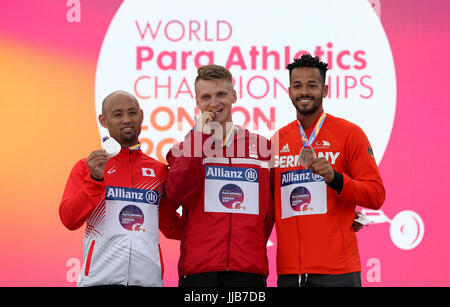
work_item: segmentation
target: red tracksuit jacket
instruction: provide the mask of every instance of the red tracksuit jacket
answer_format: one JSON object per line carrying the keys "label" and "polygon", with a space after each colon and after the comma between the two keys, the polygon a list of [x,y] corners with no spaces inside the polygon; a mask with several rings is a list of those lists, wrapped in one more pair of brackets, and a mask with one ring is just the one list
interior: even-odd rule
{"label": "red tracksuit jacket", "polygon": [[[268,277],[268,262],[266,252],[266,245],[274,224],[272,191],[270,183],[270,170],[269,165],[270,153],[263,156],[259,146],[267,148],[271,145],[268,140],[239,127],[232,143],[227,147],[220,148],[218,157],[207,157],[194,143],[195,139],[200,139],[200,144],[205,144],[209,136],[198,132],[191,131],[183,143],[175,146],[168,154],[169,171],[166,183],[166,195],[175,202],[182,204],[184,225],[181,242],[179,268],[179,276],[208,272],[233,271],[259,274]],[[184,149],[185,155],[180,154]]]}
{"label": "red tracksuit jacket", "polygon": [[[301,139],[297,121],[292,122],[279,130],[272,138],[273,146],[280,160],[275,170],[275,209],[277,240],[277,274],[315,273],[320,274],[339,274],[360,271],[361,267],[356,236],[352,228],[356,205],[378,210],[385,200],[385,190],[368,140],[361,128],[345,120],[327,114],[325,121],[312,146],[317,156],[327,158],[333,168],[343,175],[343,186],[341,194],[323,183],[322,188],[325,193],[313,195],[311,185],[317,185],[318,178],[310,176],[312,180],[306,179],[305,168],[298,164],[298,155],[303,145]],[[309,196],[311,203],[300,211],[292,210],[302,197],[307,200]],[[318,208],[310,208],[315,198],[326,197],[319,202]],[[315,123],[306,132],[309,138]],[[311,191],[310,196],[306,190]]]}
{"label": "red tracksuit jacket", "polygon": [[113,284],[118,285],[162,286],[162,256],[160,255],[158,226],[167,237],[179,239],[181,234],[179,221],[174,214],[164,214],[164,208],[171,208],[164,205],[168,200],[163,194],[164,181],[167,175],[167,166],[147,156],[139,150],[130,150],[123,147],[119,154],[111,159],[106,163],[104,180],[98,182],[92,178],[85,159],[80,160],[74,167],[68,179],[59,210],[61,221],[69,230],[75,230],[86,224],[83,254],[83,265],[77,286],[89,286]]}

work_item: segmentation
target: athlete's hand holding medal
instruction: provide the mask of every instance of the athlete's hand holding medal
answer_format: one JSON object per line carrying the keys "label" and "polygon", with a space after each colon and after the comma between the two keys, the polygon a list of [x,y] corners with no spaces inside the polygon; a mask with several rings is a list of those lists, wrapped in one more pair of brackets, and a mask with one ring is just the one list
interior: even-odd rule
{"label": "athlete's hand holding medal", "polygon": [[121,150],[121,146],[114,138],[108,137],[103,137],[102,140],[102,148],[104,149],[94,151],[88,156],[86,161],[89,168],[91,172],[91,176],[95,179],[99,180],[103,180],[106,162],[112,157],[116,156]]}
{"label": "athlete's hand holding medal", "polygon": [[211,127],[209,123],[213,121],[214,119],[214,113],[210,111],[203,111],[202,113],[195,115],[195,130],[206,134],[211,135],[212,131]]}
{"label": "athlete's hand holding medal", "polygon": [[220,111],[211,111],[203,110],[201,114],[197,114],[195,117],[195,130],[211,136],[215,141],[219,141],[221,144],[223,140],[223,129],[220,123],[215,120],[216,114]]}
{"label": "athlete's hand holding medal", "polygon": [[324,178],[325,181],[329,183],[329,182],[333,181],[334,177],[334,170],[331,166],[328,160],[323,157],[321,158],[316,158],[314,157],[310,163],[306,165],[306,167],[311,169],[312,173],[317,174]]}
{"label": "athlete's hand holding medal", "polygon": [[331,182],[334,178],[334,171],[327,159],[323,158],[317,158],[313,148],[309,144],[313,144],[315,139],[319,132],[326,117],[326,115],[323,111],[309,139],[306,136],[306,134],[301,124],[299,124],[299,130],[302,140],[303,146],[300,152],[299,164],[308,169],[311,169],[312,173],[317,174],[323,177],[326,182]]}

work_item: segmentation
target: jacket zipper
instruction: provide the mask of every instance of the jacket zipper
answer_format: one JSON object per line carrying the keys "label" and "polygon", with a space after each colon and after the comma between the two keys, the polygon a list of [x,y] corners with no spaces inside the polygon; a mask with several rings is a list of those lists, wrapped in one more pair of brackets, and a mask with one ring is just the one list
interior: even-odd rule
{"label": "jacket zipper", "polygon": [[228,213],[229,215],[229,229],[228,242],[227,259],[227,269],[229,272],[230,268],[230,256],[231,240],[232,222],[232,213]]}
{"label": "jacket zipper", "polygon": [[[129,282],[130,269],[131,257],[132,247],[131,249],[133,234],[134,233],[131,233],[131,237],[129,245],[128,259],[127,278],[126,283],[128,286]],[[130,175],[131,185],[132,189],[134,187],[133,176],[133,171],[131,157],[132,152],[133,151],[129,150],[129,171]]]}
{"label": "jacket zipper", "polygon": [[132,163],[131,154],[132,156],[132,152],[133,151],[129,150],[129,167],[130,175],[131,183],[131,187],[134,187],[133,172]]}
{"label": "jacket zipper", "polygon": [[[230,269],[230,256],[231,252],[230,251],[231,245],[231,241],[232,223],[232,213],[228,213],[229,215],[229,229],[228,242],[227,259],[227,267],[226,265],[228,272]],[[229,161],[229,165],[230,167],[232,166],[231,162],[231,158]]]}

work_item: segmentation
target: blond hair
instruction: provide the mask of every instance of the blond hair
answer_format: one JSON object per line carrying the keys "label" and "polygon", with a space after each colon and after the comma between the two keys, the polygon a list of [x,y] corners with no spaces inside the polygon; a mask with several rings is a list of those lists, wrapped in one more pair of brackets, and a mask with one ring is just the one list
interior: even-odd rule
{"label": "blond hair", "polygon": [[223,79],[228,81],[231,83],[233,82],[232,77],[232,75],[230,71],[224,67],[219,65],[211,64],[212,65],[207,65],[199,67],[197,71],[197,76],[195,80],[195,84],[196,83],[200,80],[210,80]]}

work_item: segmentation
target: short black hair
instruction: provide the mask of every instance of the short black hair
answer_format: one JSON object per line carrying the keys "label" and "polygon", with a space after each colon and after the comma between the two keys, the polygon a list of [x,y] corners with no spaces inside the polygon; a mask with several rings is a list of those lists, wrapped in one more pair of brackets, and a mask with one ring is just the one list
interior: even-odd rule
{"label": "short black hair", "polygon": [[291,77],[291,75],[292,71],[296,68],[305,67],[311,67],[319,69],[321,77],[322,77],[323,81],[323,83],[325,83],[326,73],[328,69],[328,64],[324,62],[320,61],[320,60],[317,56],[313,57],[309,54],[303,54],[300,58],[294,59],[294,61],[286,66],[286,67],[289,71],[289,77]]}

